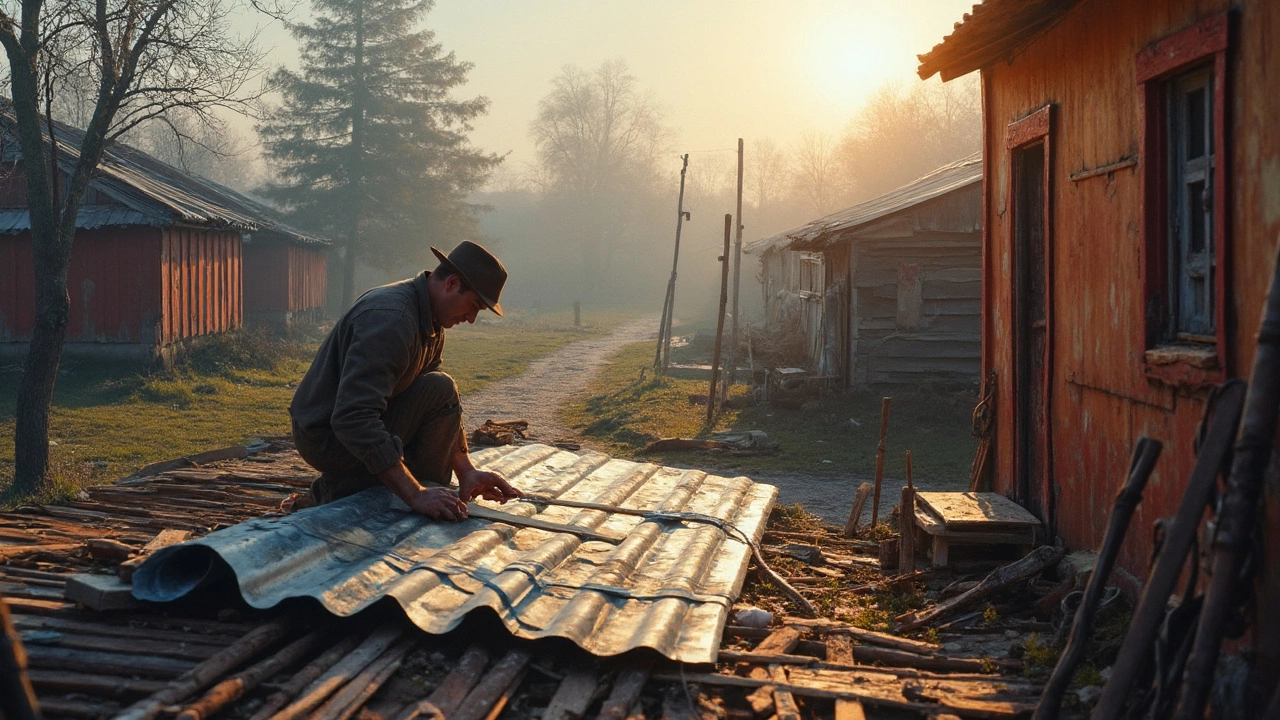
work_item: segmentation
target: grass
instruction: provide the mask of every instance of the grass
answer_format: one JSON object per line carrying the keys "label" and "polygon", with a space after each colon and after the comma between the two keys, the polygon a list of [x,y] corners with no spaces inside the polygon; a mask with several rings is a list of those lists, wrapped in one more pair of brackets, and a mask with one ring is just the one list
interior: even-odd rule
{"label": "grass", "polygon": [[[615,456],[635,457],[648,442],[665,437],[708,438],[714,430],[762,430],[779,445],[775,452],[751,454],[697,451],[654,453],[644,457],[660,464],[802,473],[822,476],[873,477],[879,437],[881,395],[865,392],[835,395],[807,402],[793,410],[752,403],[747,386],[735,385],[729,397],[744,406],[723,411],[712,426],[705,425],[706,406],[690,404],[689,395],[706,395],[707,382],[652,377],[652,343],[637,343],[623,348],[607,363],[583,396],[562,410],[561,421],[581,433],[585,441]],[[884,472],[886,477],[905,478],[905,450],[912,450],[913,478],[947,480],[967,478],[976,447],[969,435],[973,399],[965,394],[901,395],[892,401]]]}
{"label": "grass", "polygon": [[[10,505],[29,500],[53,501],[70,497],[84,486],[112,481],[150,463],[245,442],[256,437],[289,434],[288,408],[295,386],[305,372],[323,335],[315,334],[283,338],[243,331],[210,338],[170,371],[142,370],[135,364],[66,360],[60,368],[50,420],[50,482],[36,498],[0,497],[0,503]],[[464,395],[497,380],[522,372],[530,361],[574,341],[606,331],[626,318],[625,314],[593,315],[593,326],[575,329],[568,314],[514,317],[450,331],[446,345],[444,369],[453,375]],[[12,483],[16,398],[20,367],[0,368],[0,490]]]}

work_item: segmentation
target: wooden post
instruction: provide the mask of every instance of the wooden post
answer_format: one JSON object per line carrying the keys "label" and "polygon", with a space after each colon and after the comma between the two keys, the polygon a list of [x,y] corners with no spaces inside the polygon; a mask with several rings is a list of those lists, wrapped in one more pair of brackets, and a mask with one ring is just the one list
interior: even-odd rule
{"label": "wooden post", "polygon": [[682,224],[687,214],[683,209],[683,198],[688,161],[688,153],[682,156],[682,164],[678,205],[676,233],[672,272],[668,284],[660,326],[655,356],[654,369],[655,377],[665,374],[669,360],[669,348],[672,319],[674,311],[674,300]]}
{"label": "wooden post", "polygon": [[719,259],[722,264],[722,275],[716,335],[714,345],[706,422],[708,427],[712,426],[716,404],[716,394],[717,374],[721,356],[722,337],[727,303],[730,237],[731,224],[733,220],[733,215],[726,214],[724,220],[724,238],[723,253]]}
{"label": "wooden post", "polygon": [[844,528],[843,535],[846,538],[852,538],[856,537],[857,529],[864,506],[873,489],[871,483],[862,482],[856,492],[849,516]]}
{"label": "wooden post", "polygon": [[730,344],[727,356],[725,380],[722,386],[722,399],[727,399],[730,387],[734,382],[736,373],[739,319],[739,291],[743,225],[742,214],[744,147],[743,139],[739,137],[737,149],[738,166],[737,179],[737,193],[736,197],[734,254],[731,314]]}
{"label": "wooden post", "polygon": [[576,299],[573,303],[574,321],[574,328],[576,329],[580,327],[580,302]]}
{"label": "wooden post", "polygon": [[881,418],[879,442],[877,451],[875,481],[873,500],[873,511],[871,526],[873,530],[878,523],[878,512],[880,504],[884,462],[885,458],[888,425],[892,398],[885,396],[882,400],[882,414]]}
{"label": "wooden post", "polygon": [[906,463],[907,485],[902,488],[900,506],[900,540],[899,573],[914,573],[914,560],[915,556],[914,539],[914,529],[915,492],[912,480],[912,470],[911,453],[909,449],[906,453]]}

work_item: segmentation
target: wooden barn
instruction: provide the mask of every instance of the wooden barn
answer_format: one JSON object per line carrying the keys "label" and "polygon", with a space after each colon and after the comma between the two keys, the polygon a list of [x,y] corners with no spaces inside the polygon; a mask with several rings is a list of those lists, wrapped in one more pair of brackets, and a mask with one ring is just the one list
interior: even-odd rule
{"label": "wooden barn", "polygon": [[979,330],[982,156],[976,153],[874,199],[757,242],[747,248],[761,257],[767,322],[772,329],[799,328],[807,367],[819,375],[837,378],[842,387],[968,385],[976,382],[979,372]]}
{"label": "wooden barn", "polygon": [[[920,76],[951,79],[980,69],[984,112],[982,367],[997,374],[993,486],[1039,516],[1070,548],[1097,548],[1103,539],[1113,498],[1127,474],[1131,450],[1141,435],[1164,441],[1166,447],[1142,498],[1118,562],[1130,591],[1141,585],[1153,551],[1152,523],[1175,514],[1194,465],[1193,439],[1213,384],[1249,374],[1280,233],[1280,67],[1274,44],[1280,37],[1280,4],[1269,0],[1122,0],[1103,2],[985,0],[938,45],[921,57]],[[1257,608],[1280,601],[1280,573],[1273,571],[1280,546],[1280,481],[1273,461],[1264,500],[1264,542]],[[1280,617],[1260,612],[1255,619],[1259,668],[1265,668],[1267,688],[1275,687],[1280,658]]]}
{"label": "wooden barn", "polygon": [[[168,356],[179,342],[240,327],[246,316],[282,317],[323,308],[327,242],[281,224],[269,209],[225,187],[191,176],[125,145],[109,148],[80,208],[68,279],[72,303],[65,352],[144,359]],[[25,173],[15,143],[7,144],[0,181],[0,354],[23,354],[35,321],[30,225],[26,204]],[[65,174],[70,172],[70,149],[79,146],[80,131],[61,124],[56,127],[63,152]],[[247,250],[243,237],[250,236],[253,250]]]}

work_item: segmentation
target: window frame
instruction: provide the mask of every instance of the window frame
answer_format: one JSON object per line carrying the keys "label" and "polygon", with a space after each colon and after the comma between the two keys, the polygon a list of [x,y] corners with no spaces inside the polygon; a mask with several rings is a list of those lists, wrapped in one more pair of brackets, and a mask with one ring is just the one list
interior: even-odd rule
{"label": "window frame", "polygon": [[[1143,241],[1142,282],[1145,322],[1144,373],[1152,380],[1175,386],[1204,386],[1223,382],[1231,370],[1229,269],[1231,247],[1228,216],[1230,167],[1227,139],[1229,101],[1228,54],[1231,43],[1229,11],[1207,17],[1185,29],[1145,46],[1135,57],[1135,74],[1138,87],[1142,134],[1142,191]],[[1202,67],[1209,68],[1212,87],[1212,151],[1214,159],[1212,178],[1213,279],[1213,342],[1178,341],[1170,316],[1170,269],[1172,246],[1169,223],[1171,174],[1169,81]]]}

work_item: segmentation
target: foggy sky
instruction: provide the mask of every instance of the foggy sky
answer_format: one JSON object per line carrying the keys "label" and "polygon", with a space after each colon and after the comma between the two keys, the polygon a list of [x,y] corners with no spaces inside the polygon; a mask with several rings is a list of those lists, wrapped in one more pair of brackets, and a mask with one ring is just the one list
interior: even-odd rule
{"label": "foggy sky", "polygon": [[[509,155],[505,167],[516,172],[534,159],[527,128],[552,79],[566,63],[590,70],[609,58],[624,58],[642,86],[653,93],[675,135],[673,147],[679,152],[733,148],[737,138],[769,138],[788,146],[807,130],[839,134],[870,92],[888,80],[916,83],[917,54],[930,50],[972,6],[971,0],[565,0],[438,0],[425,21],[445,50],[474,65],[469,82],[457,92],[458,97],[488,96],[491,111],[476,122],[471,138],[478,148]],[[296,67],[297,57],[290,35],[277,24],[264,27],[263,42],[273,49],[268,62]],[[306,20],[306,4],[293,17]]]}

